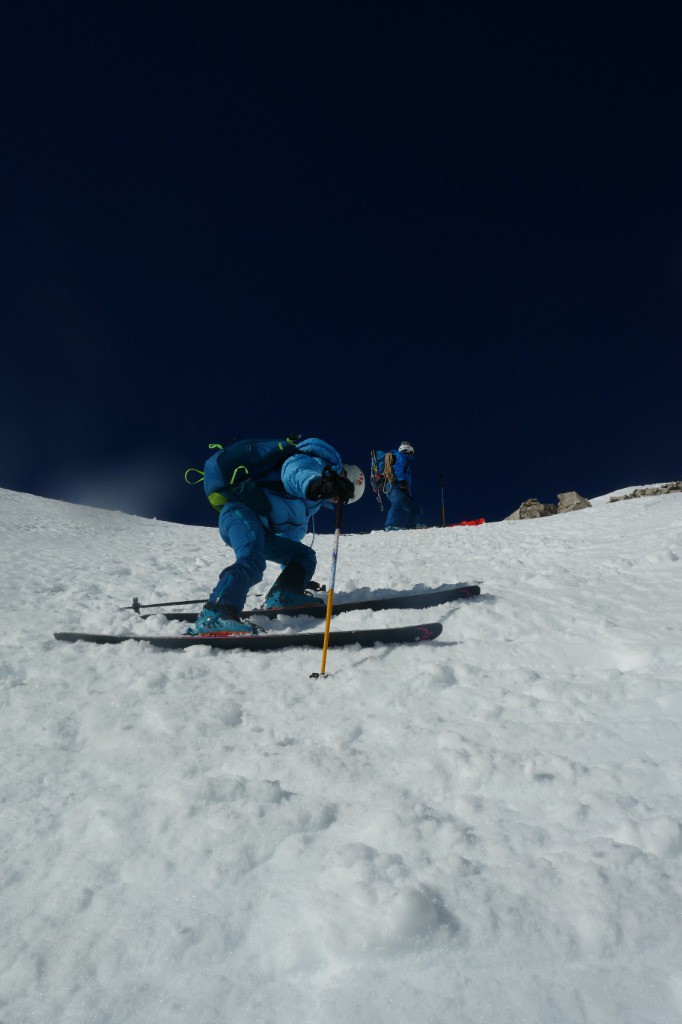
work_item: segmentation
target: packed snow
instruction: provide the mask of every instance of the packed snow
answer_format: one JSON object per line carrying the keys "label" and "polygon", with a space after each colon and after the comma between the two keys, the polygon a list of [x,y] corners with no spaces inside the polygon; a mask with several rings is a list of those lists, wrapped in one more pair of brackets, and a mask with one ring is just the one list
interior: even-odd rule
{"label": "packed snow", "polygon": [[[0,1021],[4,1024],[409,1024],[671,1024],[682,1019],[682,494],[613,503],[597,498],[592,508],[539,520],[340,537],[337,600],[481,581],[481,598],[418,611],[350,612],[333,619],[333,629],[442,620],[444,633],[430,644],[329,650],[325,679],[310,679],[320,666],[319,649],[275,652],[167,651],[140,642],[108,647],[57,642],[55,630],[172,634],[186,628],[158,614],[146,621],[122,607],[133,600],[203,599],[230,558],[215,529],[186,526],[0,491],[2,622],[0,657],[1,730]],[[316,537],[319,582],[325,582],[331,559],[332,535]],[[324,629],[324,623],[307,618],[274,622],[276,630]],[[249,602],[257,604],[278,570],[272,565]]]}

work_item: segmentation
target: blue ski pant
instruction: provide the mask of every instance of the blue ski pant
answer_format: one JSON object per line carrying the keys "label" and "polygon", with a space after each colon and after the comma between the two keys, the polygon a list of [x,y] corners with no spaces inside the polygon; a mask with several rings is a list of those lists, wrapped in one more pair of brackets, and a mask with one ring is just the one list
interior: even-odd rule
{"label": "blue ski pant", "polygon": [[268,561],[274,561],[286,566],[296,563],[301,566],[304,579],[303,590],[311,580],[316,566],[316,556],[312,548],[300,542],[279,536],[265,529],[256,513],[246,505],[230,502],[221,509],[219,521],[220,534],[226,545],[235,551],[236,562],[223,571],[210,597],[210,601],[229,606],[239,612],[243,610],[249,590],[252,586],[261,581]]}
{"label": "blue ski pant", "polygon": [[417,525],[417,520],[422,510],[412,496],[400,489],[394,482],[385,493],[390,503],[385,523],[385,528],[414,529]]}

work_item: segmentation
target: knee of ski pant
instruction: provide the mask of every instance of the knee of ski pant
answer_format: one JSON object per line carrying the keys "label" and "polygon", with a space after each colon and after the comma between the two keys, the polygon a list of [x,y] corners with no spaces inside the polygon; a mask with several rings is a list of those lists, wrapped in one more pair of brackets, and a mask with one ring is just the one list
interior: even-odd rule
{"label": "knee of ski pant", "polygon": [[265,530],[257,515],[251,509],[246,506],[235,503],[230,503],[223,507],[219,519],[219,530],[221,537],[227,546],[233,549],[238,558],[254,555],[264,561]]}
{"label": "knee of ski pant", "polygon": [[303,569],[306,574],[307,579],[311,579],[317,564],[317,558],[313,549],[298,542],[294,542],[295,551],[291,557],[287,557],[286,565],[289,566],[293,564],[298,564]]}
{"label": "knee of ski pant", "polygon": [[[314,554],[306,554],[299,557],[298,556],[285,563],[280,563],[280,577],[292,570],[299,569],[302,577],[301,589],[304,589],[312,578],[316,569],[317,559]],[[311,549],[305,549],[307,553]],[[296,587],[291,588],[296,590]]]}
{"label": "knee of ski pant", "polygon": [[304,569],[308,578],[311,579],[315,571],[317,563],[317,558],[312,548],[307,547],[303,547],[303,551],[294,560],[303,566]]}
{"label": "knee of ski pant", "polygon": [[233,568],[241,569],[247,576],[251,585],[258,583],[262,580],[265,571],[266,565],[265,559],[261,559],[256,556],[248,555],[240,558]]}
{"label": "knee of ski pant", "polygon": [[305,581],[311,581],[317,565],[317,558],[307,559],[295,558],[288,562],[283,562],[280,566],[280,571],[285,572],[294,565],[300,566],[301,570],[305,575]]}
{"label": "knee of ski pant", "polygon": [[229,585],[231,580],[247,580],[250,586],[257,584],[262,580],[266,567],[266,563],[265,559],[261,559],[256,556],[247,554],[237,558],[237,561],[223,569],[219,576],[218,585],[222,583]]}
{"label": "knee of ski pant", "polygon": [[295,562],[308,574],[307,579],[311,578],[317,563],[317,558],[312,548],[300,542],[278,534],[268,534],[265,541],[265,556],[267,561],[278,562],[283,569]]}

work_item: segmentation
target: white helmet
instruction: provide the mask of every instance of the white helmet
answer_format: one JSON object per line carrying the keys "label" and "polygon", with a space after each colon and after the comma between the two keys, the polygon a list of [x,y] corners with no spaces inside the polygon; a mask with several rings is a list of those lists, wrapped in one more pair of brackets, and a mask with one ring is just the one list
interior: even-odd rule
{"label": "white helmet", "polygon": [[353,483],[355,490],[354,497],[347,503],[350,504],[360,499],[364,493],[365,487],[365,474],[358,466],[350,464],[343,464],[344,475]]}
{"label": "white helmet", "polygon": [[399,452],[414,455],[414,449],[412,445],[406,441],[402,441],[398,449]]}

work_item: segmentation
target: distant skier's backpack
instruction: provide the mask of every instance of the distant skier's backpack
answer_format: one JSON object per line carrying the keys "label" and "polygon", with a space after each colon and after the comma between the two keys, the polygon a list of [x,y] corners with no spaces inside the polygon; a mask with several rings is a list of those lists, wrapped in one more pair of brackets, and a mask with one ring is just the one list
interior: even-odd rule
{"label": "distant skier's backpack", "polygon": [[[210,444],[208,448],[218,450],[205,461],[203,472],[193,468],[186,470],[185,481],[191,484],[203,482],[204,490],[212,507],[219,512],[226,503],[233,501],[244,503],[260,515],[267,515],[271,510],[269,500],[260,483],[268,477],[267,488],[273,491],[285,492],[276,472],[290,456],[297,453],[296,441],[300,439],[300,434],[283,439],[252,439],[235,441],[225,447],[219,444]],[[196,479],[189,479],[189,473],[197,473]]]}
{"label": "distant skier's backpack", "polygon": [[387,493],[391,488],[392,483],[395,481],[395,475],[393,467],[395,460],[395,453],[391,451],[373,450],[370,454],[371,476],[371,485],[381,509],[383,509],[381,498],[381,493]]}
{"label": "distant skier's backpack", "polygon": [[391,451],[385,452],[381,450],[371,451],[371,457],[372,477],[374,482],[383,489],[385,484],[393,482],[395,478],[393,467],[395,462],[395,453]]}

